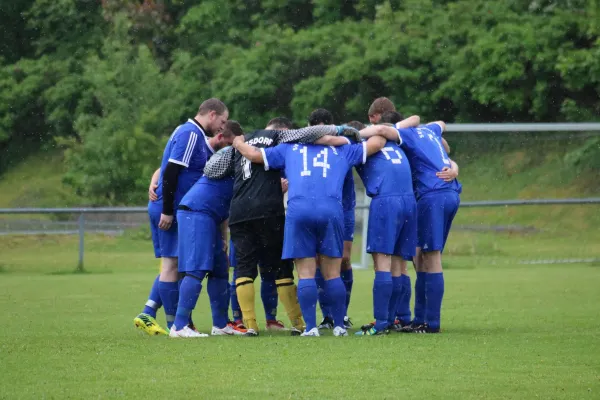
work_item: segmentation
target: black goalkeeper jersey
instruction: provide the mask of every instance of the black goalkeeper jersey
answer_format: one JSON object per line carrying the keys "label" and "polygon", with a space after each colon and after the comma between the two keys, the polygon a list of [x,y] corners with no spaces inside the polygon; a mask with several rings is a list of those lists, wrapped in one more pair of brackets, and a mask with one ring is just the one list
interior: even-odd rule
{"label": "black goalkeeper jersey", "polygon": [[[284,215],[283,194],[281,188],[280,171],[274,170],[265,171],[264,166],[251,163],[232,148],[228,147],[211,156],[204,169],[204,174],[211,179],[220,179],[235,174],[234,193],[231,204],[229,221],[230,225],[241,222],[274,216]],[[246,142],[259,148],[272,147],[281,143],[312,143],[325,135],[335,135],[339,132],[334,125],[319,125],[293,130],[259,130],[245,136]],[[345,131],[357,136],[359,132],[351,128],[345,127]]]}
{"label": "black goalkeeper jersey", "polygon": [[[252,163],[238,152],[234,154],[234,194],[231,202],[229,222],[230,225],[241,222],[263,218],[284,215],[283,194],[281,186],[281,172],[277,170],[271,170],[265,171],[264,166]],[[245,136],[245,141],[249,144],[259,148],[274,147],[278,142],[278,131],[272,130],[258,130]]]}

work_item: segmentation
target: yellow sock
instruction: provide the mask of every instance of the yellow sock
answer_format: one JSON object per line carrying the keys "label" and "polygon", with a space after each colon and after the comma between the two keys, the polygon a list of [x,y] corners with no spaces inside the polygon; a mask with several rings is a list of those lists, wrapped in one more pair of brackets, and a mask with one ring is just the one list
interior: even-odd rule
{"label": "yellow sock", "polygon": [[254,281],[250,278],[245,277],[236,279],[236,291],[243,318],[244,325],[249,329],[252,329],[258,332],[258,327],[256,319],[255,306],[255,296]]}
{"label": "yellow sock", "polygon": [[299,303],[297,297],[297,288],[292,279],[290,278],[286,278],[282,279],[276,280],[276,284],[279,297],[293,326],[298,329],[304,331],[305,325]]}

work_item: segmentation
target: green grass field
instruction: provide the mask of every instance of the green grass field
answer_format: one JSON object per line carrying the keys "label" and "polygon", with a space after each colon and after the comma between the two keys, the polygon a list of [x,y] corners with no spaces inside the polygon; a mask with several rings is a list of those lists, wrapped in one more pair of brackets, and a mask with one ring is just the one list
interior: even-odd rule
{"label": "green grass field", "polygon": [[[600,266],[588,264],[530,266],[513,264],[495,266],[481,262],[463,263],[461,256],[448,255],[442,334],[430,336],[394,334],[385,337],[295,338],[280,334],[264,334],[258,338],[213,337],[188,341],[143,336],[133,328],[132,319],[141,309],[158,266],[146,241],[130,237],[112,238],[90,235],[87,239],[86,274],[73,274],[77,242],[74,237],[0,237],[0,305],[4,327],[0,342],[0,398],[131,398],[136,397],[171,398],[357,398],[368,397],[391,399],[424,395],[429,398],[486,399],[521,398],[525,399],[600,398]],[[371,320],[371,271],[356,271],[350,315],[358,324]],[[207,332],[211,325],[205,291],[194,314],[199,328]],[[451,242],[460,247],[464,239],[457,235]],[[279,317],[285,320],[281,307]]]}
{"label": "green grass field", "polygon": [[[257,338],[211,338],[177,342],[164,337],[145,337],[133,329],[132,318],[140,311],[159,265],[153,257],[147,231],[128,232],[122,237],[86,235],[85,274],[73,274],[77,261],[78,240],[72,236],[0,236],[0,309],[4,326],[0,341],[0,399],[39,398],[220,398],[375,398],[392,399],[416,397],[470,399],[600,399],[600,263],[528,265],[522,261],[600,258],[600,213],[597,205],[461,209],[450,238],[444,256],[446,287],[443,314],[443,335],[419,336],[395,334],[374,338],[294,338],[279,334],[264,334]],[[564,144],[549,141],[535,154],[514,146],[493,157],[457,146],[464,188],[462,200],[600,196],[599,171],[578,172],[564,163]],[[60,154],[31,158],[0,177],[0,207],[84,205],[60,180],[63,169]],[[371,271],[356,271],[350,315],[358,325],[371,320]],[[194,319],[201,330],[210,330],[207,295],[203,292]],[[356,263],[360,258],[361,237],[356,235],[353,257]],[[491,226],[516,227],[502,232]],[[279,318],[286,321],[280,306]],[[460,155],[474,154],[469,160]]]}

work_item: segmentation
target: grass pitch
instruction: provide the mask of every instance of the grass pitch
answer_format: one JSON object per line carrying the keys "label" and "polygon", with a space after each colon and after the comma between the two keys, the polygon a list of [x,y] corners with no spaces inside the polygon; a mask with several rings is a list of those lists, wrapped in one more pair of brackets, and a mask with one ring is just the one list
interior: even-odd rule
{"label": "grass pitch", "polygon": [[[0,306],[4,328],[0,340],[0,398],[170,398],[245,399],[286,398],[377,398],[390,399],[419,397],[469,399],[541,398],[600,399],[600,267],[596,265],[557,265],[545,266],[464,264],[461,257],[449,256],[443,314],[443,335],[393,335],[382,337],[349,337],[293,338],[283,334],[264,333],[258,338],[213,337],[188,341],[140,335],[133,327],[132,319],[141,309],[158,268],[146,241],[90,237],[86,245],[88,274],[72,274],[75,238],[0,238]],[[371,320],[371,271],[356,271],[350,315],[357,325]],[[207,295],[204,290],[193,318],[203,332],[210,329]],[[279,318],[286,320],[281,306]],[[165,322],[161,309],[159,321]]]}

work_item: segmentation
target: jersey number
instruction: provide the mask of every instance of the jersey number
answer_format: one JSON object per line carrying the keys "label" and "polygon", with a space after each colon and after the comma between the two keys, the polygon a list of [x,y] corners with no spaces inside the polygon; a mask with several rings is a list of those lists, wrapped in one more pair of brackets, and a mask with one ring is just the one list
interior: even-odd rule
{"label": "jersey number", "polygon": [[[397,150],[391,147],[385,147],[381,150],[387,160],[389,160],[394,164],[401,164],[402,162],[402,157],[401,153]],[[395,155],[393,154],[397,155],[397,158],[391,156]]]}
{"label": "jersey number", "polygon": [[[328,149],[324,147],[313,159],[313,167],[322,168],[323,170],[323,177],[326,178],[327,176],[327,169],[331,168],[330,164],[327,163],[328,157]],[[303,146],[300,150],[303,158],[303,169],[300,174],[303,176],[310,176],[312,171],[308,169],[308,164],[307,147]]]}
{"label": "jersey number", "polygon": [[251,169],[251,163],[247,158],[243,157],[242,157],[241,161],[243,172],[243,180],[246,180],[250,178],[252,170]]}
{"label": "jersey number", "polygon": [[437,145],[439,149],[443,163],[447,165],[450,165],[450,160],[445,157],[445,155],[443,147],[441,143],[436,136],[432,135],[433,134],[428,134],[428,136],[430,140],[435,142]]}

